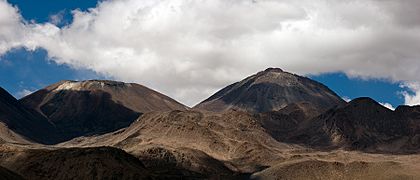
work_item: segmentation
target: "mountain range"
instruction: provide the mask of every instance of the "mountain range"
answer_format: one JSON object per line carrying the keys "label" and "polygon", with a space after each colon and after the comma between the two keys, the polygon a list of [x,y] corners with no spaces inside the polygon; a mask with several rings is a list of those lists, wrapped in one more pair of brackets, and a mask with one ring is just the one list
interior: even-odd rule
{"label": "mountain range", "polygon": [[269,68],[222,89],[194,107],[190,108],[154,90],[138,84],[103,80],[73,81],[62,81],[39,90],[19,100],[0,87],[0,179],[7,179],[344,179],[420,179],[420,157],[420,106],[399,106],[395,111],[382,106],[371,98],[363,97],[347,102],[326,86],[309,78],[286,72],[278,68]]}

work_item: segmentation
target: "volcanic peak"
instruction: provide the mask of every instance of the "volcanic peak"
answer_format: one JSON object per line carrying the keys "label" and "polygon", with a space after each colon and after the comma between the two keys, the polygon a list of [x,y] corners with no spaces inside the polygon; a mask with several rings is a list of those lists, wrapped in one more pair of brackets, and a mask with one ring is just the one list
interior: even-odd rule
{"label": "volcanic peak", "polygon": [[131,84],[122,82],[106,80],[88,80],[84,81],[63,81],[59,83],[58,87],[54,89],[55,91],[68,90],[78,91],[88,89],[101,89],[105,87],[111,87],[120,88],[127,87],[131,87]]}

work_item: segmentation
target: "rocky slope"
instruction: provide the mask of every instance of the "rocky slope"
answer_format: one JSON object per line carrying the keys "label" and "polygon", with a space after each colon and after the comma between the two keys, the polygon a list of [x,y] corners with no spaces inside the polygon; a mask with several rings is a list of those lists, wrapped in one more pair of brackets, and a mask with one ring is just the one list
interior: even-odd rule
{"label": "rocky slope", "polygon": [[406,169],[398,163],[392,162],[375,162],[355,161],[346,163],[334,161],[308,160],[302,160],[302,161],[282,163],[278,165],[268,168],[260,172],[254,174],[251,179],[287,179],[302,180],[315,179],[319,180],[330,179],[355,180],[353,179],[374,180],[380,179],[387,180],[392,180],[415,179],[420,178],[419,174],[414,171],[415,170]]}
{"label": "rocky slope", "polygon": [[[56,180],[79,179],[122,179],[126,180],[147,179],[205,179],[210,178],[237,179],[241,179],[243,176],[230,170],[222,165],[222,163],[211,158],[203,153],[199,153],[195,154],[194,158],[200,159],[199,164],[193,164],[187,161],[178,162],[176,158],[188,158],[178,152],[157,147],[151,148],[144,152],[144,156],[134,156],[118,148],[106,147],[74,148],[42,147],[24,147],[0,145],[0,177],[15,177],[12,175],[26,179],[47,179]],[[202,169],[202,171],[212,172],[212,174],[207,174],[199,173],[183,167],[195,167],[198,165],[207,165],[210,169]],[[183,166],[178,163],[183,163]]]}
{"label": "rocky slope", "polygon": [[2,156],[0,156],[0,164],[5,167],[21,175],[26,179],[48,179],[55,180],[78,179],[144,179],[152,177],[150,171],[146,170],[141,161],[121,150],[115,148],[105,147],[99,147],[95,148],[81,148],[59,149],[54,150],[46,149],[22,149],[17,151],[5,150],[2,151]]}
{"label": "rocky slope", "polygon": [[5,168],[0,166],[0,179],[5,180],[23,180],[23,178],[19,175]]}
{"label": "rocky slope", "polygon": [[298,142],[313,146],[336,147],[340,147],[370,151],[397,152],[404,152],[418,149],[420,142],[420,135],[418,131],[419,123],[417,108],[401,107],[396,111],[389,110],[370,98],[359,98],[352,101],[347,105],[338,109],[333,109],[311,120],[309,124],[297,131],[295,136],[291,137],[291,141]]}
{"label": "rocky slope", "polygon": [[[124,179],[148,178],[153,179],[244,179],[252,178],[263,179],[420,179],[418,171],[420,162],[420,107],[400,106],[394,111],[388,109],[369,98],[361,98],[345,103],[334,93],[326,87],[314,81],[276,69],[270,68],[222,90],[192,110],[163,95],[139,85],[110,81],[64,81],[48,87],[18,101],[9,95],[1,95],[0,110],[3,114],[0,125],[0,180],[2,174],[12,175],[16,174],[28,179],[103,179],[116,177]],[[72,140],[51,146],[34,144],[27,137],[51,137],[44,132],[29,128],[42,119],[41,123],[53,124],[59,130],[58,134]]]}
{"label": "rocky slope", "polygon": [[29,144],[33,143],[30,139],[22,136],[23,135],[18,134],[12,130],[5,124],[1,122],[0,125],[0,144],[10,144],[8,143],[15,144]]}
{"label": "rocky slope", "polygon": [[106,145],[121,148],[141,158],[147,159],[151,157],[149,152],[157,152],[159,155],[162,151],[167,155],[173,158],[170,162],[178,165],[183,168],[202,174],[213,174],[219,172],[225,172],[228,176],[230,171],[241,173],[247,173],[254,172],[271,164],[282,159],[282,152],[293,147],[278,142],[268,135],[258,121],[250,113],[232,110],[221,114],[209,112],[189,111],[176,111],[161,113],[162,112],[147,113],[141,117],[129,127],[123,130],[101,136],[75,139],[60,145],[65,147],[94,146],[99,146]]}
{"label": "rocky slope", "polygon": [[57,135],[55,128],[52,123],[49,122],[48,119],[36,112],[26,108],[5,90],[0,87],[0,141],[12,143],[22,143],[26,144],[32,141],[47,144],[51,144],[60,141],[60,139]]}
{"label": "rocky slope", "polygon": [[294,103],[290,104],[283,108],[277,111],[273,111],[261,113],[255,115],[257,119],[261,122],[264,128],[272,137],[281,142],[287,141],[289,137],[297,132],[301,131],[302,127],[306,127],[310,124],[312,119],[320,114],[323,110],[317,108],[309,102],[302,102],[300,103]]}
{"label": "rocky slope", "polygon": [[70,139],[76,137],[111,132],[129,125],[143,113],[153,111],[182,110],[187,108],[187,107],[166,96],[141,85],[130,83],[126,83],[111,81],[92,80],[88,81],[63,81],[40,90],[20,100],[26,107],[37,111],[49,119],[57,128],[61,136],[66,139]]}
{"label": "rocky slope", "polygon": [[212,96],[200,103],[194,108],[205,110],[218,112],[230,109],[238,109],[256,113],[274,111],[281,109],[292,103],[311,102],[316,108],[324,110],[345,104],[345,102],[327,87],[313,80],[283,71],[277,68],[270,68],[249,77],[241,81],[228,86],[219,91]]}

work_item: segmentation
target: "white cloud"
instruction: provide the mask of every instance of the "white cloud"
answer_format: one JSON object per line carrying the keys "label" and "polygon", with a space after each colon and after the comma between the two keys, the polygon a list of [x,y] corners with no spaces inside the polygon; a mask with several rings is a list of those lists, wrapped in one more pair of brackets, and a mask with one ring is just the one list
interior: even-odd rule
{"label": "white cloud", "polygon": [[343,99],[343,100],[347,102],[350,102],[352,99],[348,97],[345,96],[341,98]]}
{"label": "white cloud", "polygon": [[411,92],[403,91],[401,93],[404,97],[406,106],[407,105],[419,105],[420,103],[420,84],[415,82],[409,82],[411,83],[406,83],[400,86],[403,88],[407,88],[411,90]]}
{"label": "white cloud", "polygon": [[12,46],[20,45],[20,38],[25,35],[22,32],[23,28],[24,30],[24,26],[20,21],[20,17],[18,14],[17,10],[9,5],[6,1],[2,0],[1,2],[0,0],[0,53],[2,54],[9,50]]}
{"label": "white cloud", "polygon": [[383,103],[379,102],[381,105],[391,110],[395,110],[395,106],[394,108],[390,103]]}
{"label": "white cloud", "polygon": [[49,18],[49,22],[55,25],[61,25],[63,23],[64,17],[66,11],[64,10],[59,11],[58,13],[50,15]]}
{"label": "white cloud", "polygon": [[18,98],[19,99],[28,95],[34,92],[32,91],[27,89],[23,89],[20,91],[15,93],[17,94],[15,94],[16,98]]}
{"label": "white cloud", "polygon": [[316,1],[306,0],[291,1],[279,0],[133,0],[110,0],[99,3],[97,7],[85,12],[73,10],[74,22],[60,29],[51,23],[39,24],[23,22],[18,11],[4,0],[0,0],[0,53],[4,53],[14,47],[22,46],[32,49],[36,47],[45,48],[56,62],[68,64],[76,68],[85,68],[126,81],[134,81],[158,90],[189,105],[195,104],[223,86],[270,66],[276,66],[292,72],[304,74],[315,74],[329,72],[344,72],[351,76],[366,78],[384,78],[392,81],[413,82],[420,82],[418,74],[420,67],[420,19],[418,11],[420,4],[417,0],[400,1],[360,0],[341,1],[325,0]]}

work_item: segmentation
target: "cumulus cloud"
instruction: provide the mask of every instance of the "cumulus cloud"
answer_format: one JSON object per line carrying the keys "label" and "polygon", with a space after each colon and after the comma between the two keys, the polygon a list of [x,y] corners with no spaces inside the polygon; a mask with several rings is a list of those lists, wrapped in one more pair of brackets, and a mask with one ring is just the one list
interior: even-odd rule
{"label": "cumulus cloud", "polygon": [[23,31],[24,27],[20,20],[20,16],[18,14],[16,9],[12,7],[5,1],[0,1],[0,53],[4,53],[14,46],[20,45],[22,39],[21,39],[25,34],[21,32]]}
{"label": "cumulus cloud", "polygon": [[49,22],[53,24],[58,26],[62,24],[63,24],[64,18],[64,16],[66,12],[66,10],[62,10],[58,12],[58,13],[50,15],[49,18]]}
{"label": "cumulus cloud", "polygon": [[[118,0],[102,1],[98,6],[87,11],[73,10],[73,23],[60,28],[51,23],[37,24],[24,21],[16,8],[12,7],[4,0],[0,0],[0,53],[5,53],[11,48],[21,46],[31,49],[38,47],[46,49],[50,57],[56,62],[70,65],[76,68],[87,68],[119,80],[137,82],[158,90],[187,104],[192,105],[205,98],[218,89],[251,74],[270,66],[280,67],[288,71],[303,74],[316,74],[330,72],[343,72],[350,76],[365,78],[382,78],[397,82],[419,82],[420,58],[420,3],[415,0],[400,1],[384,0],[354,0],[344,1],[322,0],[318,1],[306,0],[289,1],[283,0]],[[406,96],[407,103],[412,100]]]}
{"label": "cumulus cloud", "polygon": [[406,91],[402,91],[401,94],[404,96],[405,102],[408,105],[419,105],[420,103],[420,84],[417,82],[409,82],[411,83],[406,83],[401,85],[401,88],[407,88],[411,90],[411,92]]}

